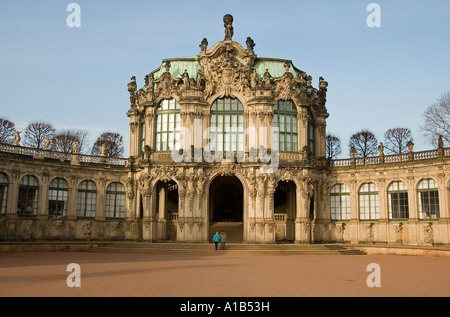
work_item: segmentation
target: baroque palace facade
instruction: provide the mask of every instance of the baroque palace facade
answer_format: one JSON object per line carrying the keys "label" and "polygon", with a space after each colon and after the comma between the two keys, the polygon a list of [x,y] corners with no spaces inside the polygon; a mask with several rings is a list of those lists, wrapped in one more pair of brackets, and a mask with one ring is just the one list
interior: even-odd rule
{"label": "baroque palace facade", "polygon": [[77,153],[61,153],[43,149],[33,149],[20,146],[19,139],[14,145],[0,144],[0,239],[9,241],[26,240],[125,240],[155,242],[168,241],[207,243],[215,231],[224,228],[233,229],[232,240],[245,243],[322,243],[326,242],[379,243],[414,245],[450,245],[450,149],[440,145],[438,149],[415,153],[411,143],[409,153],[398,155],[384,155],[382,147],[377,157],[326,160],[326,120],[329,115],[326,108],[327,81],[320,77],[317,88],[313,88],[311,76],[293,66],[292,60],[263,57],[255,55],[253,41],[249,36],[245,48],[233,40],[233,17],[227,14],[224,18],[225,38],[210,48],[206,39],[201,42],[199,54],[191,57],[164,59],[160,67],[145,77],[145,85],[138,89],[134,76],[128,86],[130,105],[127,115],[130,121],[130,154],[128,159],[84,155]]}

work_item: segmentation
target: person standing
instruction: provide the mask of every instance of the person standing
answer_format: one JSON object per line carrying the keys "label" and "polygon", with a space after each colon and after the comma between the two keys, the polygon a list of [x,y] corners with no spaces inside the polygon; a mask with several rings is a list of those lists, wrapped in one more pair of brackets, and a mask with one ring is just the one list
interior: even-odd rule
{"label": "person standing", "polygon": [[215,250],[217,250],[218,245],[218,241],[219,242],[221,238],[218,232],[216,232],[212,239],[215,244]]}
{"label": "person standing", "polygon": [[222,239],[220,239],[222,251],[223,250],[225,249],[225,244],[227,241],[227,235],[225,231],[223,229],[220,233],[220,237]]}

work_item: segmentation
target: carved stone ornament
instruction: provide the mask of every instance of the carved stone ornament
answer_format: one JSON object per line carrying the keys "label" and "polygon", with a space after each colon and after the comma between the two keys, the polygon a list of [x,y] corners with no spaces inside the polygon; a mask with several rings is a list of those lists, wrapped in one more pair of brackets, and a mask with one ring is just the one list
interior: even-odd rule
{"label": "carved stone ornament", "polygon": [[27,240],[31,239],[32,235],[32,231],[31,229],[33,222],[33,220],[24,220],[22,223],[23,228],[22,231],[22,239]]}
{"label": "carved stone ornament", "polygon": [[250,75],[253,71],[252,68],[256,56],[253,51],[246,50],[239,44],[235,42],[222,42],[214,46],[211,50],[200,53],[200,61],[205,79],[205,97],[209,97],[217,93],[222,97],[234,97],[234,93],[245,94],[249,93]]}
{"label": "carved stone ornament", "polygon": [[63,227],[64,220],[57,220],[53,222],[53,228],[55,232],[59,232]]}
{"label": "carved stone ornament", "polygon": [[396,243],[401,244],[403,244],[402,238],[403,224],[401,221],[400,223],[398,223],[394,224],[394,228],[396,239]]}
{"label": "carved stone ornament", "polygon": [[91,223],[89,222],[84,222],[82,228],[82,234],[83,238],[88,238],[90,237],[91,229],[90,231],[91,225]]}
{"label": "carved stone ornament", "polygon": [[135,195],[135,190],[134,181],[132,177],[128,177],[127,182],[127,196],[129,200],[133,200]]}
{"label": "carved stone ornament", "polygon": [[179,96],[180,92],[179,87],[181,79],[175,77],[171,75],[170,70],[170,62],[166,61],[165,65],[166,71],[155,81],[156,85],[156,92],[157,98],[170,99],[174,98]]}
{"label": "carved stone ornament", "polygon": [[433,235],[433,231],[432,224],[433,223],[429,222],[425,224],[423,224],[424,240],[424,242],[427,244],[433,244],[434,242]]}
{"label": "carved stone ornament", "polygon": [[366,234],[366,242],[373,243],[374,239],[374,223],[369,223],[371,224],[367,224],[364,226]]}
{"label": "carved stone ornament", "polygon": [[335,230],[337,241],[339,241],[343,242],[344,240],[345,223],[337,223],[335,227]]}
{"label": "carved stone ornament", "polygon": [[151,181],[152,177],[147,173],[146,173],[142,175],[138,178],[139,191],[140,190],[142,195],[144,199],[148,199],[151,195],[152,191],[151,185]]}

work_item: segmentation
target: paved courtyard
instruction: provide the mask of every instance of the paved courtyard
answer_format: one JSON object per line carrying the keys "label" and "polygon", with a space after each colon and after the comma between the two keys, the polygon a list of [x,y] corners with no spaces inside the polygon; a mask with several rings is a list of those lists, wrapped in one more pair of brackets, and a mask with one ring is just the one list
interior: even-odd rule
{"label": "paved courtyard", "polygon": [[[105,253],[83,252],[32,252],[0,253],[0,297],[7,297],[212,297],[399,297],[446,297],[450,296],[450,258],[446,257],[378,255],[264,255],[229,254],[218,251],[211,255],[161,254]],[[67,271],[67,266],[72,262],[80,265],[80,287],[67,287],[67,278],[73,271]],[[370,263],[377,263],[380,268],[380,287],[368,287],[366,278],[373,273],[366,270]]]}

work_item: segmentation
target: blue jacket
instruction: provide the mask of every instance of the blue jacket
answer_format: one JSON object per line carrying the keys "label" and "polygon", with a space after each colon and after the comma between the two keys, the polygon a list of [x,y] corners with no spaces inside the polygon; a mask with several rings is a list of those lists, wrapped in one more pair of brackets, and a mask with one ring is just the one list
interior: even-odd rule
{"label": "blue jacket", "polygon": [[213,238],[213,242],[219,242],[221,238],[219,234],[215,234]]}

